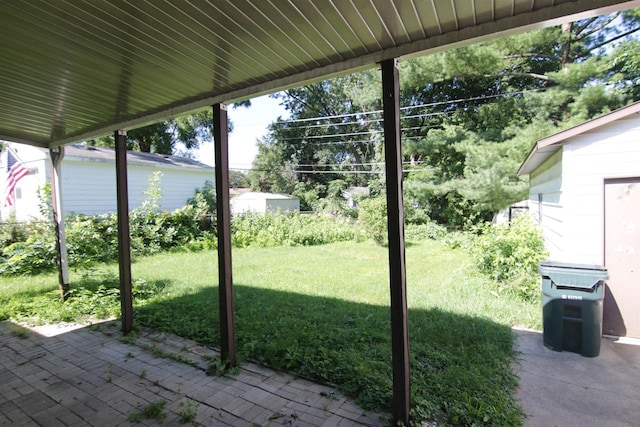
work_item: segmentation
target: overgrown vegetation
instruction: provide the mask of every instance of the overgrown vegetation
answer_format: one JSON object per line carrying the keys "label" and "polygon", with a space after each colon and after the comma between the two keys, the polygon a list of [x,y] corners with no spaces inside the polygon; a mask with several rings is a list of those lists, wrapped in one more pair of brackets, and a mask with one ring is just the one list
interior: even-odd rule
{"label": "overgrown vegetation", "polygon": [[539,297],[539,286],[538,267],[539,261],[547,255],[541,230],[527,215],[520,215],[510,224],[495,226],[487,224],[479,228],[480,234],[477,238],[468,240],[470,249],[479,271],[488,276],[496,286],[494,292],[500,294],[505,293],[529,301],[536,301]]}
{"label": "overgrown vegetation", "polygon": [[[368,409],[388,410],[391,400],[391,386],[387,250],[369,242],[343,242],[320,246],[244,248],[234,250],[235,305],[237,344],[241,360],[250,359],[300,375],[333,383]],[[413,410],[414,420],[435,419],[454,425],[518,425],[521,414],[513,395],[517,381],[510,370],[512,355],[510,326],[540,327],[539,303],[514,299],[506,293],[492,295],[493,282],[475,273],[473,261],[463,248],[453,249],[441,240],[414,241],[407,249],[407,276],[411,349]],[[172,333],[212,346],[219,346],[215,252],[203,251],[195,253],[162,253],[138,259],[133,266],[135,320],[137,324]],[[39,322],[57,321],[73,317],[66,307],[75,307],[84,315],[84,307],[93,309],[93,315],[118,315],[116,265],[99,265],[90,276],[72,275],[72,289],[81,287],[66,304],[56,296],[56,274],[41,275],[36,278],[3,276],[0,280],[0,317]]]}

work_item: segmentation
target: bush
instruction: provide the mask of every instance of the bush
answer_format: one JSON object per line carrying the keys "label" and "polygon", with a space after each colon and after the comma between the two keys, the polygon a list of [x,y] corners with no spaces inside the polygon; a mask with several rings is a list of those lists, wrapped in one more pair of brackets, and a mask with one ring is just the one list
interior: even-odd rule
{"label": "bush", "polygon": [[387,225],[387,213],[386,198],[384,195],[380,195],[373,198],[365,199],[360,202],[360,211],[358,217],[367,235],[373,239],[378,245],[386,245],[388,240]]}
{"label": "bush", "polygon": [[90,216],[75,214],[67,217],[66,222],[67,247],[70,265],[76,267],[88,267],[96,262],[105,262],[117,259],[118,253],[117,216],[113,214],[96,215]]}
{"label": "bush", "polygon": [[482,233],[469,245],[479,271],[496,281],[496,292],[505,292],[527,301],[537,298],[539,286],[538,267],[539,261],[547,256],[541,231],[528,216],[522,215],[515,219],[510,226],[506,225],[496,226],[486,225],[481,229]]}
{"label": "bush", "polygon": [[341,241],[362,240],[362,233],[355,223],[351,220],[340,217],[333,217],[326,215],[307,215],[296,213],[287,214],[273,213],[265,214],[247,214],[233,218],[231,223],[232,231],[232,243],[234,247],[244,247],[253,246],[264,247],[285,245],[290,246],[307,246],[324,244]]}
{"label": "bush", "polygon": [[56,264],[56,249],[55,240],[52,233],[36,234],[29,237],[26,242],[17,242],[10,245],[3,249],[2,254],[2,262],[0,265],[0,274],[5,275],[30,275],[52,270]]}
{"label": "bush", "polygon": [[406,240],[415,241],[427,240],[428,239],[435,240],[443,238],[447,235],[447,229],[443,226],[440,225],[433,222],[426,222],[428,223],[416,224],[408,224],[406,227]]}

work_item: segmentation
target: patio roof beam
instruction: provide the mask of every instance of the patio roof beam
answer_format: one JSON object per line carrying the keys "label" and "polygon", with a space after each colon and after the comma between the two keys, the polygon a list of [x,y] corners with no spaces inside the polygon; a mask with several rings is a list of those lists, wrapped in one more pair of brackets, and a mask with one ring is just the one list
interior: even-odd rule
{"label": "patio roof beam", "polygon": [[133,329],[132,284],[130,242],[130,231],[127,174],[127,160],[126,131],[120,130],[114,132],[115,146],[115,155],[117,198],[118,243],[119,265],[120,296],[122,320],[122,330],[126,335]]}
{"label": "patio roof beam", "polygon": [[397,58],[381,62],[383,114],[388,224],[388,240],[390,287],[392,348],[393,388],[393,403],[392,414],[394,423],[402,423],[409,426],[410,394],[409,353],[406,287],[405,244],[404,231],[404,210],[402,184],[402,160],[400,130],[399,76],[397,65]]}
{"label": "patio roof beam", "polygon": [[221,345],[221,359],[233,368],[237,363],[236,354],[234,316],[231,241],[229,179],[228,142],[228,123],[226,105],[219,103],[213,105],[215,158],[215,175],[217,218],[218,249],[219,303]]}

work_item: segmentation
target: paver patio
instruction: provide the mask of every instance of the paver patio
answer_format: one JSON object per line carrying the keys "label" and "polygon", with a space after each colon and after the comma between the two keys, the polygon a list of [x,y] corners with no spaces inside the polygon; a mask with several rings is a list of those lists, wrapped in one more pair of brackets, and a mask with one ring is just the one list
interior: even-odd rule
{"label": "paver patio", "polygon": [[218,355],[215,351],[175,336],[151,331],[138,332],[132,339],[123,339],[116,321],[54,334],[28,329],[7,321],[1,321],[0,329],[0,425],[93,426],[126,426],[138,424],[129,420],[131,416],[139,415],[152,404],[159,406],[164,419],[141,419],[140,425],[178,425],[188,420],[193,425],[218,426],[381,426],[388,424],[389,415],[364,411],[330,387],[267,369],[253,363],[244,363],[236,375],[207,375],[206,371]]}

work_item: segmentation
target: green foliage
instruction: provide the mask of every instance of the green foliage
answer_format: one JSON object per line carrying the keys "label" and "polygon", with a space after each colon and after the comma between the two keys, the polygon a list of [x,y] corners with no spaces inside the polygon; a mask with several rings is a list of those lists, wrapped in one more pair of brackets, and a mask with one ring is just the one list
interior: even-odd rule
{"label": "green foliage", "polygon": [[49,227],[45,223],[37,221],[21,222],[16,221],[15,216],[11,215],[4,222],[0,223],[0,248],[4,248],[14,243],[20,242],[24,242],[30,235],[42,232]]}
{"label": "green foliage", "polygon": [[[179,154],[187,157],[191,154],[190,150],[197,149],[203,140],[210,140],[211,132],[213,125],[213,118],[211,108],[169,119],[146,126],[127,131],[127,150],[165,154]],[[115,147],[113,136],[108,136],[88,141],[89,145],[108,147]],[[187,151],[180,153],[178,148],[179,144],[183,145]]]}
{"label": "green foliage", "polygon": [[135,210],[145,214],[151,214],[160,211],[160,202],[162,198],[163,192],[161,183],[163,174],[161,171],[154,171],[148,178],[147,183],[147,187],[143,192],[145,197],[140,207]]}
{"label": "green foliage", "polygon": [[66,218],[66,226],[67,248],[69,259],[69,265],[78,268],[87,268],[98,262],[107,262],[117,259],[118,252],[117,216],[113,214],[96,215],[90,216],[76,214]]}
{"label": "green foliage", "polygon": [[[464,228],[490,220],[496,211],[526,196],[527,179],[517,176],[518,167],[536,140],[629,103],[640,98],[639,45],[633,34],[638,27],[638,13],[632,10],[622,14],[622,21],[613,14],[578,21],[569,25],[547,28],[433,54],[400,63],[402,114],[401,120],[403,161],[407,168],[405,194],[407,221],[411,223],[434,221],[450,228]],[[350,186],[372,186],[379,178],[383,160],[380,122],[374,112],[380,109],[380,76],[378,70],[369,70],[282,92],[278,95],[292,120],[274,122],[267,137],[262,141],[250,176],[252,188],[262,191],[286,192],[300,197],[303,209],[336,210],[331,183],[343,182]],[[629,31],[626,37],[616,40],[624,31]]]}
{"label": "green foliage", "polygon": [[185,402],[181,402],[180,405],[181,408],[178,414],[180,418],[179,417],[180,424],[186,424],[194,421],[197,415],[197,411],[199,403],[191,399],[187,398]]}
{"label": "green foliage", "polygon": [[359,220],[363,227],[367,236],[375,241],[379,245],[386,245],[388,240],[387,223],[387,209],[386,196],[381,195],[376,197],[362,200],[360,203]]}
{"label": "green foliage", "polygon": [[[237,341],[240,360],[252,360],[299,375],[336,384],[340,390],[369,410],[388,411],[391,404],[391,349],[388,325],[389,317],[388,250],[371,243],[344,242],[323,246],[238,249],[234,251],[234,294]],[[520,413],[514,394],[516,384],[512,371],[511,324],[540,328],[539,303],[526,303],[505,294],[496,297],[487,292],[488,280],[473,274],[472,264],[466,251],[448,248],[442,240],[426,240],[407,246],[407,274],[411,353],[412,397],[414,422],[434,418],[444,425],[520,425]],[[196,340],[204,345],[219,346],[219,333],[211,326],[217,319],[217,297],[215,252],[167,253],[141,258],[136,262],[133,300],[137,324]],[[33,323],[59,321],[65,304],[57,297],[55,273],[34,278],[0,276],[0,318],[12,318]],[[117,312],[117,265],[100,265],[90,278],[72,271],[71,281],[86,289],[87,300],[79,305],[101,309],[103,301]],[[160,354],[161,348],[153,346],[148,349]],[[74,299],[84,295],[84,291],[72,294]],[[92,297],[102,284],[106,289]],[[29,301],[39,302],[27,309]]]}
{"label": "green foliage", "polygon": [[195,207],[200,210],[204,210],[208,214],[215,214],[216,210],[216,191],[215,184],[207,179],[201,189],[196,189],[193,197],[187,200],[187,204]]}
{"label": "green foliage", "polygon": [[540,228],[526,215],[520,215],[509,225],[492,226],[487,224],[480,229],[481,233],[476,239],[471,242],[470,250],[480,271],[495,281],[495,288],[497,293],[506,293],[528,301],[536,300],[539,295],[539,287],[538,264],[547,254],[544,246],[544,242]]}
{"label": "green foliage", "polygon": [[310,246],[342,241],[358,241],[363,239],[362,232],[352,220],[346,218],[323,215],[317,215],[293,213],[287,214],[268,213],[264,214],[247,214],[232,218],[232,243],[234,247],[245,247],[254,246],[259,247],[284,246]]}
{"label": "green foliage", "polygon": [[[61,322],[81,322],[94,319],[117,318],[120,314],[120,303],[117,277],[111,274],[105,274],[89,278],[85,277],[75,281],[77,285],[68,290],[68,298],[64,300],[60,298],[60,294],[55,285],[45,292],[34,294],[20,294],[15,298],[6,299],[0,291],[0,319],[11,318],[31,324],[43,324]],[[137,305],[143,306],[163,288],[159,284],[147,282],[141,279],[136,279],[133,284],[133,293]]]}
{"label": "green foliage", "polygon": [[161,423],[165,420],[167,415],[165,411],[165,407],[167,402],[163,398],[149,404],[140,410],[128,416],[128,420],[131,422],[139,422],[145,420],[155,420]]}
{"label": "green foliage", "polygon": [[55,240],[52,233],[36,234],[32,235],[24,242],[16,242],[6,247],[2,250],[2,254],[0,268],[0,274],[15,275],[29,275],[52,270],[55,265],[56,259],[56,253]]}
{"label": "green foliage", "polygon": [[435,240],[444,238],[447,234],[447,228],[433,222],[426,222],[428,223],[414,224],[407,224],[405,230],[405,236],[407,241],[421,241],[429,239]]}

